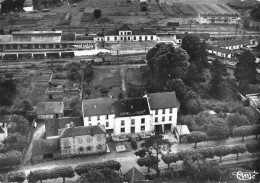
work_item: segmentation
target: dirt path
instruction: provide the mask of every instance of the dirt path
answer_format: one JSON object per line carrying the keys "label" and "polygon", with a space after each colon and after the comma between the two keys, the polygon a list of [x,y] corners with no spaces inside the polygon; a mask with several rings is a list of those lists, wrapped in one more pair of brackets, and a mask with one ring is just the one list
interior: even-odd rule
{"label": "dirt path", "polygon": [[126,71],[127,67],[126,69],[123,65],[120,70],[120,74],[121,84],[121,88],[123,96],[123,98],[128,98],[127,90],[126,83]]}
{"label": "dirt path", "polygon": [[45,130],[45,126],[42,122],[41,124],[39,124],[34,132],[34,133],[31,140],[25,156],[24,157],[21,165],[23,166],[27,164],[28,161],[30,161],[32,154],[32,149],[33,143],[34,141],[40,139],[44,134]]}

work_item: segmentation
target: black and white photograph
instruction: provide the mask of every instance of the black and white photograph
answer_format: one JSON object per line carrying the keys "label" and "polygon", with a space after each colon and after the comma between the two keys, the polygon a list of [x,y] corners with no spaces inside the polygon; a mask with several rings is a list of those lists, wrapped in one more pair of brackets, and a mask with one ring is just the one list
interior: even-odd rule
{"label": "black and white photograph", "polygon": [[0,183],[260,183],[260,0],[0,0]]}

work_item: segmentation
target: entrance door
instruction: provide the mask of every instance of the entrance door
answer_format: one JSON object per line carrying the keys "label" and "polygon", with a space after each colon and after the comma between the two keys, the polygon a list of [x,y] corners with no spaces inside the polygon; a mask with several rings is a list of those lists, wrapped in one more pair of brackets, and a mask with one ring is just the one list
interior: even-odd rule
{"label": "entrance door", "polygon": [[159,134],[162,133],[162,126],[160,125],[155,125],[154,132],[155,130],[155,134]]}
{"label": "entrance door", "polygon": [[165,134],[167,132],[171,132],[171,124],[165,124],[164,127]]}
{"label": "entrance door", "polygon": [[135,127],[131,127],[131,133],[135,133]]}

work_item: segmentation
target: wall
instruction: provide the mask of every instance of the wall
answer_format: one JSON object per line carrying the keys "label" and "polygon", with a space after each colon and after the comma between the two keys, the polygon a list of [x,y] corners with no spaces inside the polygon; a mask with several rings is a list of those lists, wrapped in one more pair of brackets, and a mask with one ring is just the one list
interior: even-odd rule
{"label": "wall", "polygon": [[[165,109],[165,114],[163,114],[163,109],[158,109],[158,113],[157,115],[155,110],[151,110],[152,118],[152,125],[167,124],[173,124],[173,126],[176,126],[177,124],[177,118],[178,108],[172,108],[172,113],[170,113],[170,109]],[[156,116],[158,118],[158,122],[155,121]],[[165,117],[165,121],[162,121],[162,117]],[[170,121],[169,119],[170,115],[172,119]]]}
{"label": "wall", "polygon": [[[82,136],[77,136],[73,138],[74,137],[61,138],[61,156],[72,156],[82,154],[93,154],[97,153],[106,152],[106,141],[105,134],[96,134],[93,136],[88,135]],[[64,148],[64,143],[67,139],[70,142],[71,148],[70,148],[66,150]],[[97,145],[101,144],[101,149],[99,149],[98,150]],[[84,148],[82,152],[80,152],[80,147]],[[87,149],[87,147],[91,147],[91,149]]]}
{"label": "wall", "polygon": [[[99,116],[99,120],[98,121],[98,116],[93,116],[91,117],[91,121],[89,121],[89,117],[84,117],[84,126],[90,126],[91,123],[92,126],[97,125],[98,125],[99,122],[100,124],[105,126],[105,129],[114,129],[114,119],[115,115],[114,114],[110,114],[109,116],[108,114],[108,118],[107,120],[106,115],[103,115]],[[106,123],[107,121],[109,125],[107,127]]]}
{"label": "wall", "polygon": [[[135,133],[143,132],[152,131],[151,116],[149,115],[143,115],[141,116],[123,117],[115,118],[115,122],[114,135],[117,135],[127,133],[131,133],[131,127],[135,127]],[[143,124],[141,124],[141,119],[143,118],[145,119],[145,123]],[[141,131],[141,126],[145,126],[145,130]],[[121,132],[121,128],[124,128],[125,130],[125,132]],[[133,124],[131,124],[131,120],[133,120],[136,122]],[[122,120],[124,120],[124,125],[121,125]]]}

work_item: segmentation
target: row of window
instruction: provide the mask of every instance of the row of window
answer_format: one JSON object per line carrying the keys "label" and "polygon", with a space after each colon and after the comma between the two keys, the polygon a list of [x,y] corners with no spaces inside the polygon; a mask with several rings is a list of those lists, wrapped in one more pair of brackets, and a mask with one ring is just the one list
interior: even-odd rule
{"label": "row of window", "polygon": [[[107,121],[109,119],[109,115],[106,115],[105,118]],[[97,120],[100,120],[100,116],[97,116]],[[91,121],[91,115],[89,118],[89,121]]]}
{"label": "row of window", "polygon": [[[135,132],[135,127],[130,127],[130,131],[131,133],[135,133],[136,131]],[[123,127],[120,129],[121,133],[125,133],[125,128]],[[141,126],[140,129],[141,131],[145,131],[145,126]]]}
{"label": "row of window", "polygon": [[[173,113],[173,109],[171,107],[169,112],[170,114]],[[158,115],[158,111],[160,110],[155,110],[155,115]],[[165,111],[167,110],[163,109],[162,110],[162,114],[165,114]]]}
{"label": "row of window", "polygon": [[120,35],[131,35],[131,32],[120,32]]}
{"label": "row of window", "polygon": [[[67,44],[23,44],[17,45],[19,44],[15,44],[9,45],[11,44],[6,44],[5,47],[7,49],[18,49],[19,46],[19,49],[30,49],[34,48],[36,49],[41,48],[45,49],[43,48],[66,48],[70,46]],[[0,45],[0,49],[3,49],[4,45]]]}
{"label": "row of window", "polygon": [[18,37],[52,37],[61,36],[61,33],[56,33],[42,34],[19,34],[15,33],[14,35],[13,33],[13,36]]}
{"label": "row of window", "polygon": [[[145,124],[145,118],[141,118],[141,124]],[[131,119],[131,125],[135,125],[135,119]],[[125,120],[121,120],[121,126],[124,126],[125,124]]]}
{"label": "row of window", "polygon": [[[169,116],[169,121],[172,121],[172,116]],[[158,117],[155,117],[155,122],[158,122]],[[162,117],[162,122],[166,121],[165,120],[165,117]]]}
{"label": "row of window", "polygon": [[[122,41],[131,40],[131,37],[120,37],[121,42]],[[138,36],[133,36],[133,40],[138,40]],[[115,41],[119,40],[117,38],[119,37],[115,36],[114,39]],[[146,35],[144,39],[146,42],[148,39],[148,38]],[[139,36],[139,40],[142,40],[142,36]],[[110,41],[110,37],[107,37],[107,41]],[[151,40],[153,40],[153,36],[151,36]]]}

